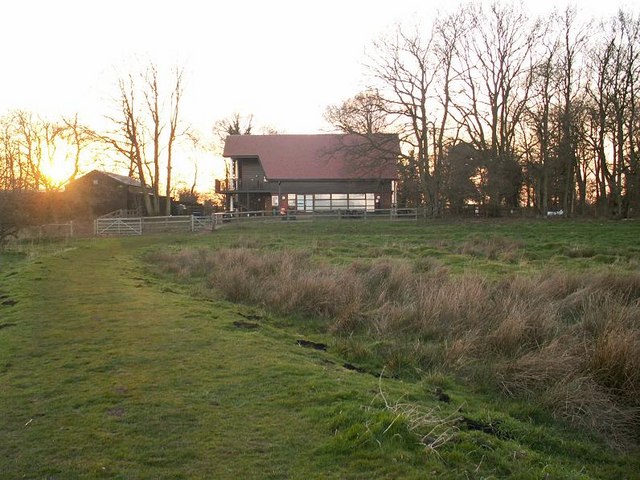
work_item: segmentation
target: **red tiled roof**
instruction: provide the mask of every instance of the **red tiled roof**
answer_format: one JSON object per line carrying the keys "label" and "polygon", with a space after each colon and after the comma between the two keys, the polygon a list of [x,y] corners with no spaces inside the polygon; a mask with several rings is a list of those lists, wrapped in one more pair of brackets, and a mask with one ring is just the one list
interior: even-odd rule
{"label": "red tiled roof", "polygon": [[397,135],[387,134],[364,135],[346,134],[319,134],[315,135],[232,135],[226,139],[223,156],[234,158],[259,158],[268,180],[336,180],[365,179],[397,179],[397,159],[400,152]]}

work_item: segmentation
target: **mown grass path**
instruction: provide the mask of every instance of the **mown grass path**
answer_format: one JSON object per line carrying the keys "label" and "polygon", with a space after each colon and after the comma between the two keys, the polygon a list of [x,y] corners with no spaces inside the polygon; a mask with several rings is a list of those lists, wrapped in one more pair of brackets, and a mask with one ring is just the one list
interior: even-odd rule
{"label": "mown grass path", "polygon": [[[29,262],[11,286],[18,304],[1,312],[14,325],[0,331],[2,386],[0,393],[1,413],[0,478],[300,478],[314,463],[312,452],[329,432],[321,431],[304,411],[305,402],[326,401],[339,390],[330,394],[332,379],[323,374],[328,367],[290,340],[262,331],[236,329],[231,321],[241,318],[230,304],[198,303],[187,296],[151,282],[142,272],[125,241],[111,240],[84,244]],[[318,389],[327,392],[312,399]]]}

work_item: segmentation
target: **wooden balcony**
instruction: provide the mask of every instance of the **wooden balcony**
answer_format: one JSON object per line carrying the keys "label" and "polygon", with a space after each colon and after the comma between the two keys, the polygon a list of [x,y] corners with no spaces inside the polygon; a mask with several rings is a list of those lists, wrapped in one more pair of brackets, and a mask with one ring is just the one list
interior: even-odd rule
{"label": "wooden balcony", "polygon": [[270,192],[269,183],[259,179],[232,179],[228,181],[224,180],[215,180],[215,192],[220,194],[237,193],[266,192]]}

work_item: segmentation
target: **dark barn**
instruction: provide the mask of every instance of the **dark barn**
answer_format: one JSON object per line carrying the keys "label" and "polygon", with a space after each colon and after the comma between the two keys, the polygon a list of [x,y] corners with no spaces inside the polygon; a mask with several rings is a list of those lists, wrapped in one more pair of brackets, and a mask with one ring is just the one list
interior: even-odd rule
{"label": "dark barn", "polygon": [[[142,186],[140,182],[127,176],[96,170],[94,170],[66,185],[65,191],[68,201],[75,207],[76,211],[86,216],[97,217],[118,211],[125,216],[141,216],[145,214],[144,205],[144,195]],[[164,204],[166,197],[160,197],[161,211],[164,211]]]}

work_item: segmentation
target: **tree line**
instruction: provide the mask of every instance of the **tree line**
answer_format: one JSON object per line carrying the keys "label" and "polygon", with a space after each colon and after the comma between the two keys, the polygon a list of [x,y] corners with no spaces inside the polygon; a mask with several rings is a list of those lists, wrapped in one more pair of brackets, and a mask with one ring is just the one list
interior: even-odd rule
{"label": "tree line", "polygon": [[[579,21],[572,7],[535,19],[516,6],[495,3],[487,7],[470,3],[421,27],[402,26],[374,43],[367,59],[369,89],[326,110],[326,119],[338,130],[353,133],[398,133],[403,145],[399,166],[398,205],[424,207],[426,214],[438,216],[446,211],[461,213],[471,205],[483,206],[489,214],[523,207],[542,215],[561,211],[565,215],[593,214],[622,218],[640,213],[639,119],[640,49],[640,20],[632,13],[620,11],[615,17],[600,21]],[[182,120],[183,71],[176,67],[169,76],[160,74],[156,65],[149,63],[136,73],[120,74],[107,130],[99,132],[81,124],[76,116],[51,122],[19,110],[0,117],[0,191],[56,190],[79,174],[82,154],[97,145],[144,185],[146,214],[160,215],[160,196],[169,196],[174,189],[174,150],[178,142],[191,142],[196,150],[204,147]],[[216,122],[213,133],[220,139],[228,134],[251,132],[251,121],[238,116]],[[54,180],[42,168],[59,154],[60,145],[65,144],[67,160],[71,165],[67,178]]]}
{"label": "tree line", "polygon": [[[22,202],[19,198],[32,198],[27,192],[56,192],[83,172],[82,163],[89,163],[95,168],[100,157],[111,157],[121,169],[126,169],[130,177],[139,180],[143,190],[144,208],[147,215],[169,215],[170,202],[165,202],[161,212],[161,197],[172,195],[174,187],[172,178],[174,149],[179,137],[188,137],[196,144],[195,136],[183,125],[180,115],[180,104],[183,93],[183,71],[177,68],[172,72],[172,79],[169,83],[161,79],[156,65],[151,62],[140,72],[123,75],[118,79],[112,114],[106,115],[109,127],[101,132],[79,122],[78,115],[53,121],[46,120],[33,113],[19,110],[10,112],[0,117],[0,190],[3,200],[2,211],[13,209]],[[49,170],[62,167],[68,172],[65,176]],[[82,158],[88,155],[93,157],[88,162]],[[9,205],[8,198],[17,199]]]}
{"label": "tree line", "polygon": [[367,62],[369,89],[326,110],[326,119],[340,131],[363,134],[383,132],[399,133],[403,146],[399,185],[399,203],[425,207],[428,214],[439,215],[446,211],[461,212],[465,205],[483,205],[489,213],[524,207],[543,215],[551,211],[572,215],[589,213],[617,217],[635,216],[640,212],[640,171],[638,146],[640,142],[640,18],[622,10],[615,17],[601,21],[578,21],[574,7],[535,19],[516,6],[495,3],[487,7],[468,3],[453,13],[436,18],[428,28],[400,28],[376,42]]}
{"label": "tree line", "polygon": [[[44,120],[33,113],[17,110],[0,117],[0,190],[23,191],[57,191],[66,182],[76,177],[79,171],[81,154],[92,140],[85,126],[79,123],[77,115],[55,121]],[[47,167],[59,160],[59,155],[63,156],[68,172],[66,178],[55,178],[46,174]]]}

